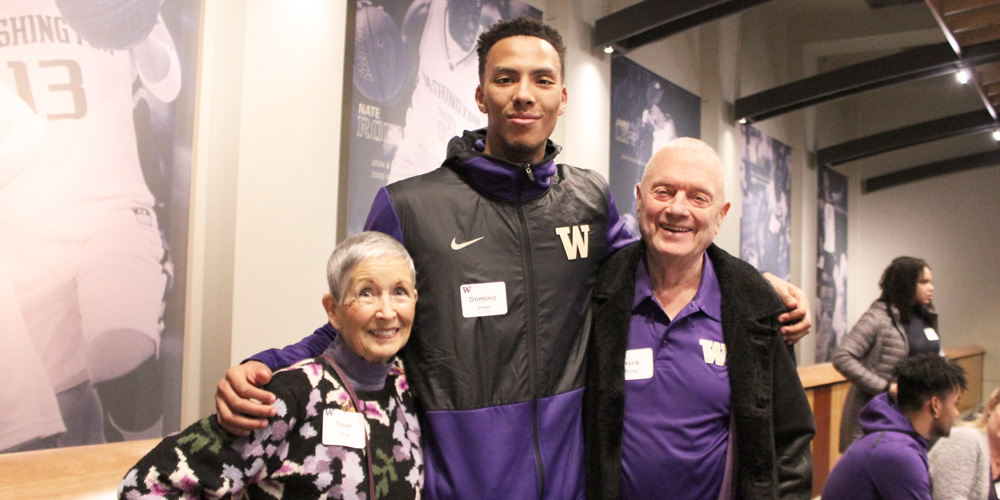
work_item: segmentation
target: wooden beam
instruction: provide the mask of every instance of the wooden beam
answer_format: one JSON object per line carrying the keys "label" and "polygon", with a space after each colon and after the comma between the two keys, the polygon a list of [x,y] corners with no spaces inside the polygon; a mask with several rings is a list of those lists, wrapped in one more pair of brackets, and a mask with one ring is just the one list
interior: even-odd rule
{"label": "wooden beam", "polygon": [[868,193],[908,183],[935,177],[937,176],[985,167],[991,167],[1000,165],[1000,151],[990,151],[941,161],[910,168],[866,179],[863,184],[864,192]]}
{"label": "wooden beam", "polygon": [[596,20],[592,42],[594,47],[612,46],[624,52],[700,25],[741,11],[771,0],[644,0]]}
{"label": "wooden beam", "polygon": [[[749,122],[757,121],[831,100],[898,83],[930,77],[956,71],[960,66],[958,58],[948,44],[943,43],[915,48],[903,52],[853,65],[793,82],[738,99],[734,105],[735,119],[746,118]],[[1000,58],[1000,44],[997,44],[997,57]]]}
{"label": "wooden beam", "polygon": [[978,110],[895,129],[817,150],[817,163],[826,166],[832,166],[919,144],[956,136],[992,130],[996,127],[995,121],[988,111]]}

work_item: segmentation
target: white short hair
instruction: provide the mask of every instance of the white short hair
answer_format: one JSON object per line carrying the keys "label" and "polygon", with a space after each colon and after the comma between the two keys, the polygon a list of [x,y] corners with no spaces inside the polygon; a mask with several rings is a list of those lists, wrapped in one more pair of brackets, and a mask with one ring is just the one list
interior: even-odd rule
{"label": "white short hair", "polygon": [[382,259],[401,258],[405,260],[410,271],[412,282],[416,283],[414,262],[404,246],[392,237],[380,232],[370,231],[365,231],[347,238],[336,247],[329,258],[327,266],[327,279],[331,296],[340,304],[351,281],[350,278],[356,266],[363,261],[374,259]]}

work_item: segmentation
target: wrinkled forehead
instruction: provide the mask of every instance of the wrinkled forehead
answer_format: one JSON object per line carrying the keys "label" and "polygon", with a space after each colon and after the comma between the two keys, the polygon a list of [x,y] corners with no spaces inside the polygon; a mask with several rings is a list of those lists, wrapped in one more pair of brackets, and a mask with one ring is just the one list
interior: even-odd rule
{"label": "wrinkled forehead", "polygon": [[724,174],[720,158],[715,152],[709,149],[693,148],[679,148],[667,147],[657,152],[651,160],[644,171],[642,182],[645,185],[669,179],[675,182],[682,182],[686,184],[697,184],[717,191],[719,195],[724,194]]}

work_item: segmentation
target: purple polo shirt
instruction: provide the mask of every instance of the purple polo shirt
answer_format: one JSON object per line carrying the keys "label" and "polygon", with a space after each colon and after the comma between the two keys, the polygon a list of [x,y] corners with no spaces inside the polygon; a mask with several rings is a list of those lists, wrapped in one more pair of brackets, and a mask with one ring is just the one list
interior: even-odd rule
{"label": "purple polo shirt", "polygon": [[671,321],[653,296],[645,256],[637,268],[626,364],[625,401],[621,492],[624,499],[662,498],[702,500],[718,498],[723,484],[728,444],[730,416],[730,394],[721,322],[721,294],[714,269],[706,253],[699,289],[694,298]]}

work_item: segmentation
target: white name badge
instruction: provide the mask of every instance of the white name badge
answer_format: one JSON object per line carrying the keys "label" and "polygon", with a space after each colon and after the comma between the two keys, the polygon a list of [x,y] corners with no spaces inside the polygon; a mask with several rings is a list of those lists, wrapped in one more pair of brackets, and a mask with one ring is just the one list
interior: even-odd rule
{"label": "white name badge", "polygon": [[463,316],[468,318],[503,315],[508,313],[506,293],[506,287],[504,282],[493,282],[491,283],[465,284],[460,286],[460,291]]}
{"label": "white name badge", "polygon": [[629,350],[626,352],[625,365],[625,380],[635,380],[648,379],[652,378],[653,372],[653,352],[651,348]]}
{"label": "white name badge", "polygon": [[364,416],[360,413],[353,413],[332,409],[326,409],[323,416],[322,431],[322,444],[330,446],[343,446],[358,449],[365,449],[365,427]]}
{"label": "white name badge", "polygon": [[930,327],[926,327],[924,330],[925,335],[928,341],[935,341],[939,340],[939,336],[938,335],[934,329]]}

